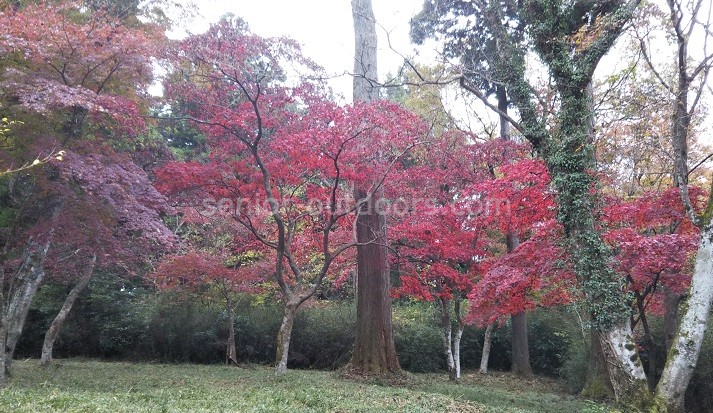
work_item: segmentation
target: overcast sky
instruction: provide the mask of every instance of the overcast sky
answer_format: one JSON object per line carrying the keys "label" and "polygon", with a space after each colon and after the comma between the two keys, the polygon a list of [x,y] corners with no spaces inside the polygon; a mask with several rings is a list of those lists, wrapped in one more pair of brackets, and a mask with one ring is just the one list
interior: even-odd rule
{"label": "overcast sky", "polygon": [[[200,17],[190,24],[189,32],[198,33],[205,31],[210,23],[216,22],[221,16],[229,12],[245,19],[254,33],[267,37],[284,35],[293,38],[302,44],[304,54],[323,66],[330,74],[341,75],[329,82],[337,93],[344,95],[347,102],[351,101],[352,78],[343,73],[352,71],[354,47],[351,8],[351,0],[345,0],[195,0]],[[420,11],[424,0],[373,0],[373,4],[379,39],[379,49],[378,64],[381,80],[385,80],[387,72],[395,73],[403,61],[399,54],[409,56],[414,55],[414,46],[410,43],[408,35],[410,18]],[[395,51],[390,50],[388,42]]]}

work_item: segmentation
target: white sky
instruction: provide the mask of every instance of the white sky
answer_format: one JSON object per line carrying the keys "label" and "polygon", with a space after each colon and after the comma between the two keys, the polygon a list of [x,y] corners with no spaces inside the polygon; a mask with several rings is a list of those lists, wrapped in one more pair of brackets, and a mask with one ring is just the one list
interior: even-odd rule
{"label": "white sky", "polygon": [[[207,30],[209,23],[215,22],[223,15],[230,12],[244,19],[254,33],[265,37],[280,36],[287,36],[296,40],[302,44],[304,54],[325,68],[330,75],[336,75],[329,83],[337,93],[343,95],[347,102],[351,102],[352,88],[352,78],[344,73],[353,71],[354,43],[350,0],[195,0],[200,16],[189,25],[188,32],[199,33]],[[421,10],[423,0],[372,0],[376,19],[379,47],[378,64],[381,81],[385,80],[387,72],[396,73],[404,59],[398,55],[413,56],[415,47],[409,42],[409,19]],[[394,50],[389,50],[389,41]]]}
{"label": "white sky", "polygon": [[[354,43],[350,0],[192,0],[198,9],[198,17],[193,20],[187,30],[192,33],[202,33],[225,13],[232,13],[245,19],[253,32],[264,37],[286,36],[297,40],[303,47],[303,53],[325,68],[328,74],[334,76],[330,82],[331,87],[349,103],[352,99],[352,78],[347,74],[353,70]],[[417,52],[416,46],[409,42],[409,20],[422,9],[423,0],[372,0],[376,19],[379,48],[378,63],[380,80],[385,81],[387,73],[396,73],[403,62],[403,55],[412,58]],[[497,117],[478,103],[473,106],[471,98],[459,103],[457,96],[446,96],[450,108],[458,118],[462,118],[465,128],[480,129],[480,123],[494,124]],[[627,63],[616,51],[603,59],[598,70],[600,75],[612,72]],[[418,52],[422,58],[415,60],[427,63],[435,62],[436,54],[432,46],[419,48]]]}

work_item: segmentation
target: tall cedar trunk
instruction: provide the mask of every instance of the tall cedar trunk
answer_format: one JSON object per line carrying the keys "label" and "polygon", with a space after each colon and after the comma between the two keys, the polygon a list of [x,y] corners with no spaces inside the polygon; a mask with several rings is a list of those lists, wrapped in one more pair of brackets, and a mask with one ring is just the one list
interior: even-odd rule
{"label": "tall cedar trunk", "polygon": [[701,238],[696,258],[694,270],[688,297],[685,303],[678,332],[672,344],[656,393],[657,398],[666,404],[669,412],[684,412],[684,396],[697,362],[705,333],[713,299],[713,227],[709,223],[701,232]]}
{"label": "tall cedar trunk", "polygon": [[526,315],[525,311],[511,315],[511,324],[512,336],[511,340],[512,346],[512,371],[519,376],[527,377],[532,375],[529,358],[529,349],[527,332]]}
{"label": "tall cedar trunk", "polygon": [[51,363],[53,356],[53,346],[61,330],[62,326],[80,293],[84,290],[91,280],[94,273],[94,269],[96,261],[96,255],[93,255],[86,267],[83,275],[77,284],[72,289],[66,298],[60,310],[52,322],[45,335],[42,350],[40,363],[45,366]]}
{"label": "tall cedar trunk", "polygon": [[13,355],[18,341],[21,335],[30,305],[39,285],[44,277],[44,262],[51,241],[46,241],[44,245],[40,246],[34,242],[30,242],[15,279],[16,285],[9,297],[10,301],[6,310],[4,366],[4,372],[10,375]]}
{"label": "tall cedar trunk", "polygon": [[588,355],[588,363],[586,380],[583,388],[580,393],[580,397],[599,400],[600,399],[607,399],[614,396],[614,391],[607,367],[606,361],[601,342],[599,339],[598,334],[595,330],[590,330],[590,339]]}
{"label": "tall cedar trunk", "polygon": [[[349,369],[360,374],[379,374],[400,372],[393,336],[388,258],[385,216],[373,206],[380,204],[384,192],[378,189],[372,196],[369,202],[361,207],[358,213],[356,225],[357,240],[360,244],[357,248],[357,318],[355,343]],[[355,36],[354,101],[366,102],[378,99],[379,90],[374,84],[377,80],[377,48],[375,20],[370,0],[352,0],[352,9]],[[356,201],[367,197],[367,191],[362,188],[355,188],[354,195]]]}
{"label": "tall cedar trunk", "polygon": [[[511,324],[512,332],[511,336],[512,358],[512,371],[519,376],[531,376],[532,372],[529,359],[529,345],[528,341],[526,315],[524,311],[516,314],[511,315]],[[507,96],[506,89],[502,86],[496,87],[496,96],[499,110],[500,138],[504,140],[510,140],[510,131],[511,125],[507,118],[507,113],[509,104]],[[515,232],[511,231],[506,234],[507,253],[512,253],[519,245],[519,238]]]}
{"label": "tall cedar trunk", "polygon": [[674,340],[678,326],[678,310],[679,304],[682,298],[681,295],[675,293],[665,286],[663,287],[664,295],[664,328],[665,346],[667,354],[670,349]]}
{"label": "tall cedar trunk", "polygon": [[484,374],[488,374],[488,365],[492,339],[492,335],[494,324],[489,324],[485,331],[482,351],[480,364],[479,373]]}
{"label": "tall cedar trunk", "polygon": [[291,335],[295,317],[299,303],[292,302],[288,302],[285,306],[282,322],[277,336],[276,351],[276,374],[282,374],[286,373]]}
{"label": "tall cedar trunk", "polygon": [[226,291],[225,295],[226,301],[226,309],[228,321],[228,327],[229,334],[227,342],[226,356],[226,360],[227,364],[238,366],[235,332],[234,303],[231,297],[229,292]]}
{"label": "tall cedar trunk", "polygon": [[[529,358],[529,347],[527,331],[526,313],[524,311],[511,315],[511,324],[512,370],[516,375],[525,377],[533,375],[532,374]],[[519,246],[519,240],[517,236],[514,232],[507,233],[507,249],[509,253],[513,251]]]}
{"label": "tall cedar trunk", "polygon": [[[371,212],[360,212],[356,224],[358,241],[368,243],[357,247],[358,285],[356,331],[355,345],[350,364],[349,369],[360,374],[384,374],[401,372],[395,349],[392,326],[391,301],[389,294],[390,284],[388,269],[385,227],[385,218],[381,213]],[[357,190],[355,194],[361,200],[367,193]],[[372,209],[371,202],[362,206],[362,210]]]}
{"label": "tall cedar trunk", "polygon": [[454,382],[457,378],[456,373],[454,355],[453,351],[452,326],[450,315],[450,300],[444,298],[440,298],[441,314],[441,320],[443,331],[443,339],[444,351],[446,358],[449,375],[449,379]]}

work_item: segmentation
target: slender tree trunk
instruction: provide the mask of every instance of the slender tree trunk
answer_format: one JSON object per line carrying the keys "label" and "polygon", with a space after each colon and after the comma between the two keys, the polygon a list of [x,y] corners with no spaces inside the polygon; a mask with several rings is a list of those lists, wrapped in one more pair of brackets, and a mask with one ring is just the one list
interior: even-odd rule
{"label": "slender tree trunk", "polygon": [[696,257],[695,266],[688,297],[685,303],[678,332],[672,344],[667,361],[657,388],[656,397],[665,403],[669,412],[683,412],[685,393],[698,360],[703,339],[705,334],[713,300],[713,227],[709,224],[701,232],[701,239]]}
{"label": "slender tree trunk", "polygon": [[441,319],[443,331],[443,339],[444,351],[446,358],[449,375],[449,379],[452,381],[457,381],[453,349],[452,330],[452,325],[450,315],[450,300],[443,298],[440,299],[441,313]]}
{"label": "slender tree trunk", "polygon": [[5,368],[4,372],[10,375],[12,360],[17,343],[21,335],[30,305],[39,285],[42,281],[44,277],[44,262],[51,241],[46,241],[44,245],[40,246],[34,242],[30,242],[16,277],[17,286],[13,290],[8,298],[10,299],[6,312],[6,323],[4,360]]}
{"label": "slender tree trunk", "polygon": [[297,310],[299,304],[288,302],[285,306],[282,322],[277,336],[276,357],[276,374],[280,375],[286,373],[287,367],[291,334]]}
{"label": "slender tree trunk", "polygon": [[663,287],[664,295],[664,331],[666,351],[668,353],[674,340],[678,326],[678,321],[679,317],[678,310],[679,304],[682,298],[680,295],[675,293],[665,286]]}
{"label": "slender tree trunk", "polygon": [[453,355],[454,359],[455,381],[459,382],[461,378],[461,368],[460,349],[460,345],[465,324],[461,312],[461,298],[457,295],[454,301],[454,310],[456,317],[457,324],[457,328],[455,336],[453,339]]}
{"label": "slender tree trunk", "polygon": [[509,121],[507,115],[509,104],[505,87],[503,86],[497,86],[496,89],[497,106],[500,112],[499,116],[500,138],[507,141],[510,140],[510,134],[511,126]]}
{"label": "slender tree trunk", "polygon": [[53,346],[60,333],[62,326],[66,319],[79,295],[87,286],[93,277],[96,260],[96,256],[94,254],[85,268],[83,276],[79,281],[72,289],[66,298],[60,310],[52,322],[45,335],[42,350],[40,364],[46,366],[51,363],[53,356]]}
{"label": "slender tree trunk", "polygon": [[492,335],[494,324],[489,324],[485,330],[483,346],[480,365],[479,373],[483,374],[487,374],[488,372],[489,357],[490,353],[492,339]]}
{"label": "slender tree trunk", "polygon": [[458,322],[456,333],[453,339],[453,355],[454,359],[455,381],[459,382],[461,378],[461,367],[460,346],[463,333],[464,329],[464,324]]}
{"label": "slender tree trunk", "polygon": [[[372,195],[371,200],[358,211],[356,226],[357,240],[360,244],[357,248],[357,311],[356,338],[353,353],[348,369],[359,374],[392,374],[401,372],[396,353],[393,335],[388,258],[388,249],[386,231],[386,222],[383,212],[376,209],[383,197],[383,190],[378,190]],[[375,84],[377,80],[376,29],[371,0],[351,0],[355,35],[354,100],[366,102],[378,99],[379,91]],[[356,188],[354,192],[355,200],[365,199],[368,193],[362,188]]]}
{"label": "slender tree trunk", "polygon": [[644,332],[643,338],[648,350],[649,362],[647,376],[647,381],[650,389],[653,390],[655,386],[656,375],[658,359],[656,346],[652,337],[644,305],[644,298],[638,291],[636,294],[636,301],[639,317],[639,321],[641,322]]}
{"label": "slender tree trunk", "polygon": [[226,308],[227,316],[228,320],[229,334],[227,345],[226,356],[226,360],[229,365],[237,366],[238,364],[236,344],[235,335],[235,330],[234,303],[231,297],[230,298],[230,293],[226,292]]}

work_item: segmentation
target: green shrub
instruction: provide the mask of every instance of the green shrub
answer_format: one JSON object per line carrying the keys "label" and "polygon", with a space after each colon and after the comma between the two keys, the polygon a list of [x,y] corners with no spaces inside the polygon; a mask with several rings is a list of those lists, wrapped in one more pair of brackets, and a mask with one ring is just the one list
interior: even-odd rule
{"label": "green shrub", "polygon": [[411,303],[394,306],[393,319],[396,351],[402,368],[412,372],[429,372],[441,370],[446,367],[442,335],[442,330],[436,321],[434,306],[422,303]]}
{"label": "green shrub", "polygon": [[553,377],[557,377],[564,364],[573,342],[578,340],[577,335],[582,336],[579,327],[579,323],[571,318],[571,313],[565,312],[560,309],[537,310],[528,316],[528,333],[530,362],[534,373]]}
{"label": "green shrub", "polygon": [[354,302],[332,302],[306,308],[299,312],[295,322],[290,351],[290,368],[336,369],[347,363],[351,354],[351,350],[355,339],[356,311]]}
{"label": "green shrub", "polygon": [[248,298],[242,300],[236,308],[235,313],[235,324],[238,359],[242,362],[259,363],[265,364],[274,362],[276,345],[275,340],[281,323],[283,310],[280,305],[271,302],[263,303],[254,303]]}
{"label": "green shrub", "polygon": [[[146,308],[143,300],[150,292],[142,286],[140,280],[125,279],[108,273],[98,273],[75,303],[54,346],[54,356],[59,357],[79,356],[113,358],[126,358],[133,357],[143,352],[142,344],[146,330]],[[39,357],[45,332],[62,305],[69,291],[69,287],[60,284],[46,283],[39,289],[31,307],[16,354],[22,357]]]}
{"label": "green shrub", "polygon": [[145,355],[153,359],[158,359],[163,361],[178,362],[214,363],[224,361],[226,342],[220,327],[221,323],[228,323],[224,316],[216,305],[209,305],[201,301],[194,295],[176,292],[164,292],[155,297],[145,336],[149,348]]}

